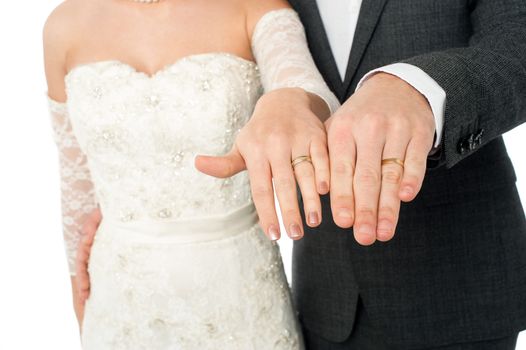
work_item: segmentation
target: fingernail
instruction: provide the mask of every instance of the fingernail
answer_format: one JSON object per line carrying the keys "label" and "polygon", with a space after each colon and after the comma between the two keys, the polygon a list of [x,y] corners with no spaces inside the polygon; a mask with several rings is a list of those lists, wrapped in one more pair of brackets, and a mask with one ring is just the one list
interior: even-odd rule
{"label": "fingernail", "polygon": [[275,225],[271,225],[268,229],[268,235],[272,241],[275,241],[279,239],[280,235],[280,233],[278,229]]}
{"label": "fingernail", "polygon": [[407,186],[403,188],[403,194],[408,195],[412,195],[413,193],[413,189],[409,186]]}
{"label": "fingernail", "polygon": [[300,226],[297,224],[292,224],[290,227],[290,233],[292,238],[298,238],[302,236],[302,234]]}
{"label": "fingernail", "polygon": [[372,226],[368,224],[363,224],[359,226],[357,230],[357,233],[361,235],[373,236],[374,234]]}
{"label": "fingernail", "polygon": [[310,225],[317,225],[319,222],[319,217],[317,212],[310,212],[308,216],[308,221]]}
{"label": "fingernail", "polygon": [[378,232],[381,237],[384,236],[391,234],[393,228],[391,222],[387,220],[381,220],[378,224]]}
{"label": "fingernail", "polygon": [[322,181],[319,186],[319,188],[320,192],[325,193],[329,191],[329,186],[327,182],[323,181]]}
{"label": "fingernail", "polygon": [[345,208],[343,208],[338,211],[338,216],[342,218],[348,219],[352,218],[352,216],[351,211]]}

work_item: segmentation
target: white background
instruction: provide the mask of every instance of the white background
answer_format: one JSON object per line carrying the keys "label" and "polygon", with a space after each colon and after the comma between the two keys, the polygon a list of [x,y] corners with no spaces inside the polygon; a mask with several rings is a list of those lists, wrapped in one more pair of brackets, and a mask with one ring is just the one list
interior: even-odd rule
{"label": "white background", "polygon": [[[0,128],[0,281],[0,350],[21,349],[80,349],[76,324],[71,306],[69,279],[66,267],[61,234],[57,158],[55,147],[51,137],[51,129],[44,95],[46,88],[42,64],[41,41],[41,29],[48,14],[60,1],[43,0],[37,1],[5,1],[0,12],[0,42],[2,46],[0,56],[0,90],[2,114]],[[509,133],[506,138],[510,153],[516,167],[522,199],[526,203],[526,166],[524,158],[526,127],[522,126]],[[290,271],[290,241],[282,240],[282,250],[288,271]],[[518,349],[526,349],[526,335],[521,336]]]}

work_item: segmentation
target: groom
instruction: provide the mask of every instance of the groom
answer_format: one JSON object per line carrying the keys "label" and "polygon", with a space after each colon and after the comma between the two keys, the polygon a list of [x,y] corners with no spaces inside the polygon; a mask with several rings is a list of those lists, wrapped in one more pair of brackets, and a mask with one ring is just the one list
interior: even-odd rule
{"label": "groom", "polygon": [[[340,168],[354,173],[355,240],[349,235],[348,222],[338,218],[335,209],[346,205],[333,202],[353,193],[335,187],[331,177],[331,194],[322,198],[325,219],[318,228],[306,230],[304,239],[294,242],[293,292],[309,349],[514,349],[518,331],[526,329],[526,221],[515,187],[515,175],[500,135],[526,121],[526,2],[522,0],[358,0],[291,0],[306,28],[311,50],[322,75],[344,105],[327,124],[332,169],[355,155],[358,162]],[[434,115],[435,138],[418,198],[400,207],[396,236],[387,243],[378,242],[370,246],[362,246],[355,241],[368,244],[375,239],[366,226],[377,226],[376,239],[385,240],[392,236],[391,226],[398,216],[395,200],[383,197],[393,183],[400,184],[400,198],[404,200],[404,186],[413,179],[417,185],[408,189],[417,192],[423,151],[411,117],[428,118],[430,112]],[[370,133],[358,123],[359,117],[386,115],[385,123],[377,122]],[[362,77],[377,67],[391,76],[380,73],[370,76],[354,94],[355,88]],[[429,105],[421,105],[402,79],[424,95]],[[405,168],[392,164],[379,165],[384,158],[405,158]],[[330,177],[350,176],[333,171]],[[374,199],[378,205],[367,201],[364,196]],[[356,28],[354,13],[359,9]],[[328,213],[332,207],[333,221]]]}
{"label": "groom", "polygon": [[[309,44],[317,66],[344,106],[326,122],[330,160],[330,194],[321,196],[323,215],[320,226],[314,216],[302,239],[294,242],[293,291],[308,349],[443,349],[514,349],[518,332],[526,328],[526,221],[515,185],[516,177],[500,135],[526,121],[526,1],[519,0],[290,0],[305,25]],[[225,167],[217,175],[226,176],[241,170],[232,154],[220,160]],[[283,213],[286,222],[300,215],[297,204],[283,202],[281,207],[293,208]],[[292,114],[286,128],[272,127],[283,135],[291,132],[296,117]],[[274,211],[258,211],[262,221],[271,222]],[[240,150],[244,158],[252,157],[250,150]],[[302,138],[291,135],[289,143]],[[321,185],[318,192],[327,193]],[[251,174],[251,181],[259,174]]]}

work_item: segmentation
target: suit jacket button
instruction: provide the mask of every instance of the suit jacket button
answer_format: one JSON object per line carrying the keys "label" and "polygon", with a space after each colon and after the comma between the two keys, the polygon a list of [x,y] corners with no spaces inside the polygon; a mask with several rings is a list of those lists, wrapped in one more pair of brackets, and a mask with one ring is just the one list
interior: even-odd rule
{"label": "suit jacket button", "polygon": [[458,149],[459,153],[463,155],[464,154],[468,151],[468,149],[466,145],[464,140],[463,140],[459,142]]}
{"label": "suit jacket button", "polygon": [[458,150],[460,154],[464,154],[474,149],[474,143],[475,135],[473,134],[471,134],[460,141],[458,145]]}
{"label": "suit jacket button", "polygon": [[481,145],[482,141],[482,137],[484,133],[484,129],[480,129],[474,137],[474,141],[475,147],[477,147]]}

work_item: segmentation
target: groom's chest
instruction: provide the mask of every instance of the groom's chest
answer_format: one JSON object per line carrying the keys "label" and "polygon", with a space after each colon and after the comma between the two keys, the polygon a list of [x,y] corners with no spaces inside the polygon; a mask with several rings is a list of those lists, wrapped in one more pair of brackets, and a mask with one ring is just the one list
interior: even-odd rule
{"label": "groom's chest", "polygon": [[299,14],[305,27],[310,48],[315,62],[331,88],[342,100],[346,98],[363,75],[372,69],[399,61],[406,58],[433,51],[466,45],[472,32],[470,14],[477,1],[470,0],[297,0],[288,0]]}

